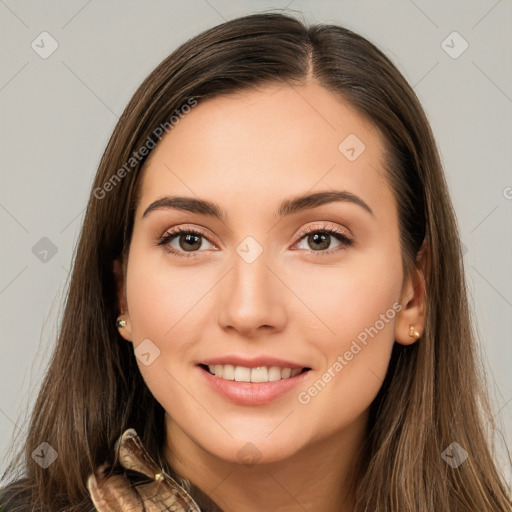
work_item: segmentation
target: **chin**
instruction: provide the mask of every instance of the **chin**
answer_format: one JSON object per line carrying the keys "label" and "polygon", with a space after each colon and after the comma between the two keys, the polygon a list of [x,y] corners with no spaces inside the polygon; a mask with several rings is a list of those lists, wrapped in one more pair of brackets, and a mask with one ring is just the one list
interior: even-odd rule
{"label": "chin", "polygon": [[227,462],[251,466],[257,464],[268,464],[283,461],[295,455],[301,448],[307,444],[307,440],[303,439],[303,432],[300,438],[293,436],[289,429],[283,430],[283,435],[279,435],[277,431],[268,435],[269,429],[265,429],[265,434],[261,431],[250,431],[246,430],[230,431],[234,438],[226,435],[216,439],[211,437],[198,440],[201,447],[215,457]]}

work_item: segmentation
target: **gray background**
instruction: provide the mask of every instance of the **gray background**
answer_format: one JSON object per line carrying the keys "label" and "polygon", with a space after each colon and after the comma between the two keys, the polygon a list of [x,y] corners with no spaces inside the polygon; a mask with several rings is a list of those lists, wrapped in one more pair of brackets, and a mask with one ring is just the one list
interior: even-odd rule
{"label": "gray background", "polygon": [[[1,346],[0,375],[0,471],[6,468],[5,451],[12,445],[12,434],[22,434],[53,346],[74,249],[93,178],[106,143],[126,103],[147,74],[181,42],[220,22],[255,11],[286,7],[303,12],[306,19],[313,22],[336,22],[360,33],[378,45],[390,57],[413,86],[428,115],[439,146],[465,246],[466,271],[480,335],[480,352],[488,374],[496,421],[510,444],[512,437],[512,269],[512,5],[510,0],[435,1],[409,0],[381,1],[238,1],[216,0],[168,1],[72,0],[47,2],[0,0],[0,106],[1,158],[0,219],[1,239],[0,298]],[[39,36],[45,30],[58,42],[58,49],[44,60],[31,46],[33,41],[40,51],[51,49],[48,36]],[[470,46],[455,59],[465,43],[453,31],[457,31]],[[510,465],[503,459],[501,463],[512,482]],[[498,449],[504,445],[501,437],[497,439]]]}

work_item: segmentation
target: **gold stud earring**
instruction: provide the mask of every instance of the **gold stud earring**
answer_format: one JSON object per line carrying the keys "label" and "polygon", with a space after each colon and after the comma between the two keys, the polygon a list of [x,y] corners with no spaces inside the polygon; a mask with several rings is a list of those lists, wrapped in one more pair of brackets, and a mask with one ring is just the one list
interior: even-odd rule
{"label": "gold stud earring", "polygon": [[413,338],[417,339],[421,336],[420,335],[419,331],[415,330],[415,328],[414,324],[411,324],[410,327],[409,332],[409,336]]}
{"label": "gold stud earring", "polygon": [[124,328],[127,324],[126,319],[122,318],[123,317],[118,317],[116,324],[118,328]]}

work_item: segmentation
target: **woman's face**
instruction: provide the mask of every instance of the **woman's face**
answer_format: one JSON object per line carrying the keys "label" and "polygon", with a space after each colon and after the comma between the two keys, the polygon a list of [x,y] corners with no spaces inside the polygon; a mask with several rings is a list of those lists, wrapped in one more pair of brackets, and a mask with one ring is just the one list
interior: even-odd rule
{"label": "woman's face", "polygon": [[318,443],[364,428],[368,409],[383,381],[395,339],[408,344],[408,287],[401,296],[403,278],[396,204],[383,170],[383,142],[377,130],[341,99],[315,83],[299,87],[279,86],[207,100],[192,109],[153,150],[144,170],[124,281],[126,296],[124,311],[129,324],[121,333],[134,344],[139,368],[150,390],[167,414],[168,432],[219,458],[235,462],[247,460],[276,461]]}

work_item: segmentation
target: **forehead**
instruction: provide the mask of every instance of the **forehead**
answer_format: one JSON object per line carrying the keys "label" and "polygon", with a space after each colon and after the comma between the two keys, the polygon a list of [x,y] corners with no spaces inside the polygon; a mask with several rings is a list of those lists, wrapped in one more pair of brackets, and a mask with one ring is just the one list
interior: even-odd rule
{"label": "forehead", "polygon": [[[343,188],[371,200],[382,200],[383,188],[388,188],[382,164],[384,152],[383,141],[377,129],[345,100],[315,83],[308,83],[302,86],[275,85],[240,93],[226,95],[200,102],[187,113],[158,144],[146,162],[141,178],[139,210],[157,198],[166,194],[198,196],[220,203],[229,201],[232,207],[240,206],[247,210],[252,206],[260,208],[271,207],[274,200],[311,191]],[[388,190],[383,193],[391,201],[391,196]],[[257,198],[266,200],[258,203]]]}

